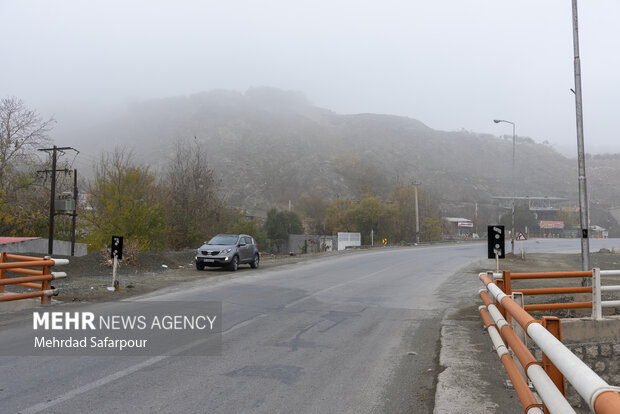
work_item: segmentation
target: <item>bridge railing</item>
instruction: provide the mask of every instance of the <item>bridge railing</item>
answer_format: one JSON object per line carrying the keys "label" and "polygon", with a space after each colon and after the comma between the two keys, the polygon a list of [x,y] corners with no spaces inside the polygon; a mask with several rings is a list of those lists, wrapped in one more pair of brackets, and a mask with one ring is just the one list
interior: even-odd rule
{"label": "bridge railing", "polygon": [[[508,271],[493,274],[494,279],[498,285],[506,294],[511,295],[516,292],[525,296],[536,295],[571,294],[590,293],[592,297],[591,301],[579,302],[550,303],[528,304],[523,307],[527,311],[569,309],[592,308],[592,318],[598,320],[602,320],[602,309],[605,307],[613,307],[620,306],[620,300],[602,300],[602,292],[620,292],[620,285],[602,285],[601,276],[607,277],[620,276],[620,270],[601,270],[596,268],[591,271],[557,272],[522,273],[512,273]],[[592,286],[568,287],[559,287],[526,289],[520,288],[515,289],[512,285],[514,280],[549,279],[565,279],[567,278],[592,278]]]}
{"label": "bridge railing", "polygon": [[620,300],[614,300],[602,301],[602,292],[620,292],[620,285],[607,285],[603,286],[601,280],[601,276],[616,276],[616,277],[620,276],[620,270],[602,270],[595,268],[593,271],[592,296],[593,310],[592,317],[597,320],[603,319],[602,312],[602,308],[607,307],[613,307],[620,306]]}
{"label": "bridge railing", "polygon": [[[524,369],[526,375],[531,381],[548,411],[552,413],[569,413],[574,412],[564,397],[565,391],[559,383],[564,381],[555,377],[554,380],[539,366],[525,345],[512,330],[506,319],[513,318],[516,322],[542,351],[544,356],[575,389],[580,396],[587,402],[592,411],[598,414],[620,413],[620,396],[617,392],[619,388],[611,386],[568,349],[557,337],[536,320],[493,281],[494,273],[489,274],[481,273],[479,277],[486,289],[479,293],[485,304],[480,310],[487,329],[491,326],[489,315],[491,316],[497,335],[490,333],[496,350],[504,361],[508,352],[503,339],[507,341]],[[539,412],[540,407],[533,404],[523,387],[523,382],[516,379],[513,368],[506,368],[514,372],[509,374],[517,391],[519,398],[527,413]],[[571,277],[583,277],[583,275],[571,275]],[[493,304],[491,298],[495,300]]]}
{"label": "bridge railing", "polygon": [[[19,300],[23,299],[41,297],[41,303],[46,304],[50,303],[51,297],[58,294],[58,290],[51,288],[51,281],[55,279],[67,277],[66,273],[62,272],[51,272],[52,266],[68,264],[70,260],[64,259],[54,259],[47,257],[42,258],[27,256],[15,255],[2,252],[0,255],[0,294],[0,302]],[[5,294],[5,286],[12,285],[35,289],[35,291],[20,293],[15,293]],[[13,273],[29,275],[30,276],[6,278],[7,273]],[[41,270],[33,269],[34,268],[41,268]]]}

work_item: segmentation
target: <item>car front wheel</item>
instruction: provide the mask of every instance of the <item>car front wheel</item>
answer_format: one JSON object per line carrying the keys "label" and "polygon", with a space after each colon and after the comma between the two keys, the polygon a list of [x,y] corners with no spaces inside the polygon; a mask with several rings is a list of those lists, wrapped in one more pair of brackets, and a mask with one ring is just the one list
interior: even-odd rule
{"label": "car front wheel", "polygon": [[199,270],[204,270],[205,266],[205,264],[200,262],[197,262],[196,265],[196,269]]}
{"label": "car front wheel", "polygon": [[260,259],[258,254],[255,254],[254,257],[253,261],[250,263],[250,267],[254,269],[258,268]]}
{"label": "car front wheel", "polygon": [[232,260],[229,266],[229,268],[231,271],[235,271],[238,269],[239,261],[238,257],[237,256],[233,256]]}

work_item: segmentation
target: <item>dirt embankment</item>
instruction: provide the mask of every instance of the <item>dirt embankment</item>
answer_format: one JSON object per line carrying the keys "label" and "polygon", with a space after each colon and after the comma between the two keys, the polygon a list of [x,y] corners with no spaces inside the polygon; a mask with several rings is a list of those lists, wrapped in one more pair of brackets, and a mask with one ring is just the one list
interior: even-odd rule
{"label": "dirt embankment", "polygon": [[[54,280],[51,284],[61,292],[54,299],[60,301],[104,301],[121,299],[150,292],[179,283],[199,280],[234,273],[226,269],[218,268],[207,268],[201,272],[197,270],[194,263],[195,250],[185,250],[181,251],[165,251],[154,253],[139,253],[134,264],[130,264],[121,262],[118,271],[118,276],[120,287],[119,292],[112,292],[108,288],[112,286],[112,271],[111,262],[105,258],[98,252],[91,253],[85,256],[77,257],[53,256],[57,258],[69,258],[69,265],[55,267],[53,271],[63,271],[67,273],[67,278]],[[261,255],[260,268],[266,268],[293,263],[319,256],[335,254],[340,254],[344,252],[330,252],[322,254],[312,254],[292,256],[278,256],[266,254]],[[240,265],[238,272],[251,272],[249,265]]]}

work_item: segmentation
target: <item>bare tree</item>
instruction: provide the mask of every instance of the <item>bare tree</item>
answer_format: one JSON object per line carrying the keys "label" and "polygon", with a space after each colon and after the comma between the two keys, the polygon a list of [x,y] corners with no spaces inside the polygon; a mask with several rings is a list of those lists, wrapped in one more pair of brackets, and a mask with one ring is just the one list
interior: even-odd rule
{"label": "bare tree", "polygon": [[56,120],[52,118],[45,120],[40,117],[37,112],[28,108],[21,99],[14,97],[9,97],[0,100],[0,191],[5,190],[7,183],[7,175],[16,162],[21,161],[23,162],[30,157],[32,157],[36,148],[49,142],[48,134]]}
{"label": "bare tree", "polygon": [[168,239],[172,247],[177,248],[192,246],[204,240],[225,218],[226,210],[225,205],[219,193],[219,182],[213,170],[207,166],[205,149],[194,137],[194,141],[182,140],[177,141],[165,172],[164,181],[168,193],[167,216],[170,233]]}

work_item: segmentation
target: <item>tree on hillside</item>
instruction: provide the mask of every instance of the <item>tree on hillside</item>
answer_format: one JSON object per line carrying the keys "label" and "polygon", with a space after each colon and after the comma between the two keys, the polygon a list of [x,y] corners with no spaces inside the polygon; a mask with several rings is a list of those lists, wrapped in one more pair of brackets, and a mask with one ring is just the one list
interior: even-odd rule
{"label": "tree on hillside", "polygon": [[[539,222],[530,210],[528,205],[523,204],[515,206],[515,233],[520,232],[526,233],[526,227],[528,232],[537,232],[539,229],[538,224]],[[512,224],[512,215],[511,211],[508,211],[502,215],[500,219],[500,224],[504,225],[508,233],[510,231]]]}
{"label": "tree on hillside", "polygon": [[346,153],[336,157],[334,162],[337,170],[349,183],[349,187],[355,191],[359,197],[367,194],[385,196],[390,186],[390,183],[382,169],[370,161],[364,158],[358,153]]}
{"label": "tree on hillside", "polygon": [[335,234],[339,232],[348,232],[355,231],[354,228],[355,225],[353,215],[354,202],[348,198],[341,198],[339,197],[327,207],[325,223],[326,230],[328,234]]}
{"label": "tree on hillside", "polygon": [[[390,194],[388,199],[393,202],[396,206],[400,220],[400,226],[396,232],[398,240],[413,242],[416,240],[416,218],[415,187],[411,184],[397,186]],[[418,213],[420,237],[421,241],[439,240],[441,233],[441,229],[438,211],[437,203],[427,192],[422,189],[418,189]]]}
{"label": "tree on hillside", "polygon": [[313,234],[325,234],[325,219],[326,219],[328,203],[324,198],[317,194],[312,193],[310,195],[299,198],[296,203],[296,209],[302,213],[304,217],[311,220],[310,231]]}
{"label": "tree on hillside", "polygon": [[[401,225],[397,232],[397,239],[412,242],[416,240],[416,214],[415,191],[414,185],[409,185],[401,185],[395,188],[389,195],[388,199],[395,203],[401,221]],[[418,201],[418,209],[419,207],[419,199]]]}
{"label": "tree on hillside", "polygon": [[45,169],[40,163],[36,155],[38,148],[49,143],[48,133],[54,123],[53,119],[44,120],[34,111],[29,109],[19,98],[3,98],[0,102],[0,234],[10,236],[46,236],[49,195],[42,191],[40,185],[35,178],[37,169]]}
{"label": "tree on hillside", "polygon": [[256,241],[260,249],[263,249],[267,247],[267,233],[263,225],[259,220],[255,219],[251,220],[245,219],[240,219],[231,225],[230,232],[234,234],[246,234],[252,236]]}
{"label": "tree on hillside", "polygon": [[131,164],[131,154],[125,152],[121,149],[116,149],[113,153],[103,154],[95,169],[95,177],[88,187],[88,202],[91,209],[86,210],[84,217],[87,224],[87,232],[86,241],[96,248],[100,248],[109,244],[112,235],[122,236],[134,242],[140,250],[158,249],[165,246],[165,212],[163,206],[162,193],[155,183],[155,177],[147,167]]}
{"label": "tree on hillside", "polygon": [[326,221],[326,229],[333,234],[343,231],[346,232],[360,232],[362,235],[362,242],[365,244],[371,244],[371,230],[374,235],[376,241],[385,238],[391,241],[396,240],[394,236],[401,223],[396,207],[393,203],[389,203],[382,201],[379,197],[367,194],[358,203],[349,199],[338,199],[329,206]]}
{"label": "tree on hillside", "polygon": [[18,174],[12,173],[8,188],[0,191],[0,235],[11,236],[48,237],[49,191],[42,191],[41,184],[37,182],[35,172],[38,167],[34,165]]}
{"label": "tree on hillside", "polygon": [[557,215],[557,219],[564,222],[566,228],[577,228],[580,226],[579,219],[579,209],[568,209],[566,208],[559,211]]}
{"label": "tree on hillside", "polygon": [[379,197],[367,195],[361,199],[355,208],[353,213],[358,231],[362,233],[362,242],[365,244],[371,244],[372,237],[370,233],[374,234],[374,240],[378,240],[385,238],[393,242],[399,240],[394,240],[394,235],[400,225],[400,221],[394,204],[383,202]]}
{"label": "tree on hillside", "polygon": [[198,245],[207,238],[217,232],[223,230],[226,206],[219,194],[219,183],[213,170],[209,168],[206,162],[206,150],[196,141],[178,140],[164,175],[163,183],[167,197],[165,204],[168,229],[168,242],[171,247],[179,249]]}
{"label": "tree on hillside", "polygon": [[0,100],[0,191],[6,190],[9,179],[9,174],[14,171],[18,163],[23,164],[24,161],[32,158],[37,148],[48,143],[49,139],[47,135],[55,121],[51,118],[46,120],[42,119],[35,111],[28,108],[20,98],[10,97]]}
{"label": "tree on hillside", "polygon": [[[397,243],[403,241],[411,242],[415,240],[415,189],[411,186],[403,186],[395,188],[386,202],[377,196],[366,194],[359,202],[340,198],[334,201],[327,209],[326,226],[328,233],[334,234],[341,231],[362,233],[362,243],[371,244],[371,231],[375,241],[385,238],[390,243]],[[441,234],[440,222],[431,197],[419,191],[420,239],[424,241],[437,240]]]}
{"label": "tree on hillside", "polygon": [[420,224],[420,241],[431,241],[440,240],[442,231],[441,225],[441,221],[438,216],[432,216],[428,217],[423,217]]}
{"label": "tree on hillside", "polygon": [[286,242],[289,234],[304,234],[303,226],[299,217],[295,212],[289,211],[278,211],[274,208],[267,213],[267,218],[264,225],[267,235],[271,242],[278,246]]}

